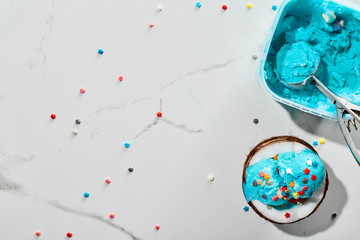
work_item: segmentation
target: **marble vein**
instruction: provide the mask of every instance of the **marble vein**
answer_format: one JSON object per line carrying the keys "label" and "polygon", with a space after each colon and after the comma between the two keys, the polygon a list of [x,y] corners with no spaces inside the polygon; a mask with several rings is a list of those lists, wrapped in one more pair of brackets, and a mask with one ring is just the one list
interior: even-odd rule
{"label": "marble vein", "polygon": [[119,109],[126,108],[127,106],[131,106],[139,102],[151,99],[157,94],[161,92],[180,81],[190,76],[198,74],[202,74],[213,70],[225,68],[231,64],[245,57],[238,57],[226,61],[226,62],[221,63],[212,65],[202,68],[201,68],[191,71],[185,73],[181,76],[174,80],[166,84],[148,96],[139,98],[133,100],[128,104],[124,102],[119,102],[115,104],[112,106],[100,108],[94,111],[94,115],[104,111],[118,110]]}
{"label": "marble vein", "polygon": [[119,230],[121,231],[130,237],[134,240],[141,240],[132,233],[123,227],[115,224],[94,213],[89,213],[82,210],[79,210],[73,209],[63,205],[57,201],[50,201],[47,203],[51,206],[61,210],[65,212],[71,213],[80,216],[90,218],[97,221],[101,222],[109,226]]}
{"label": "marble vein", "polygon": [[134,141],[136,139],[146,132],[148,132],[151,128],[159,123],[159,121],[161,121],[175,128],[181,129],[187,132],[192,134],[193,133],[200,133],[204,131],[201,129],[192,129],[188,128],[186,124],[177,124],[171,121],[170,120],[163,117],[161,118],[157,118],[155,121],[148,125],[134,137]]}

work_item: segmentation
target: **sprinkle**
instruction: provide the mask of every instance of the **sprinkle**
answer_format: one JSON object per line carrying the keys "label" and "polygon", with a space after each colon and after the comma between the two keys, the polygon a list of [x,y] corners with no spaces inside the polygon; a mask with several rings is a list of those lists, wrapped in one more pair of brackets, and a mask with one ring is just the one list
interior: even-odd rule
{"label": "sprinkle", "polygon": [[81,123],[82,122],[78,119],[76,119],[75,122],[76,124],[80,125]]}
{"label": "sprinkle", "polygon": [[316,175],[312,175],[311,178],[312,181],[315,181],[316,179]]}
{"label": "sprinkle", "polygon": [[282,199],[283,198],[282,191],[280,189],[277,191],[277,195],[279,199]]}
{"label": "sprinkle", "polygon": [[255,60],[257,60],[258,56],[257,58],[257,55],[253,54],[255,55],[252,55],[252,59]]}
{"label": "sprinkle", "polygon": [[115,218],[115,214],[114,213],[110,213],[109,216],[110,220],[111,219]]}
{"label": "sprinkle", "polygon": [[289,189],[285,186],[283,187],[281,187],[281,191],[285,192],[285,191]]}
{"label": "sprinkle", "polygon": [[72,133],[74,136],[78,135],[78,131],[74,129],[73,131],[72,129]]}
{"label": "sprinkle", "polygon": [[287,195],[288,194],[282,191],[281,194],[283,197],[286,197]]}
{"label": "sprinkle", "polygon": [[298,192],[294,192],[293,195],[295,197],[296,197],[300,194]]}
{"label": "sprinkle", "polygon": [[297,201],[296,199],[290,199],[289,202],[294,203],[298,202]]}
{"label": "sprinkle", "polygon": [[262,186],[260,187],[264,187],[266,185],[266,181],[262,181],[260,185]]}
{"label": "sprinkle", "polygon": [[306,193],[303,191],[299,191],[299,195],[304,195]]}
{"label": "sprinkle", "polygon": [[259,184],[260,185],[263,181],[264,180],[258,179],[257,180],[257,184]]}
{"label": "sprinkle", "polygon": [[316,162],[314,162],[312,163],[313,167],[317,167],[318,165],[318,163]]}
{"label": "sprinkle", "polygon": [[287,193],[290,193],[290,189],[287,189],[283,192]]}
{"label": "sprinkle", "polygon": [[290,182],[289,186],[292,188],[294,187],[294,182]]}
{"label": "sprinkle", "polygon": [[338,23],[338,25],[339,27],[343,27],[344,25],[344,20],[340,20]]}
{"label": "sprinkle", "polygon": [[118,78],[119,81],[123,81],[123,76],[121,74]]}
{"label": "sprinkle", "polygon": [[154,27],[154,23],[149,23],[149,25],[147,25],[151,28]]}
{"label": "sprinkle", "polygon": [[284,217],[285,215],[285,218],[290,218],[290,213],[285,213]]}
{"label": "sprinkle", "polygon": [[41,236],[41,232],[40,231],[36,231],[35,234],[37,236]]}
{"label": "sprinkle", "polygon": [[304,191],[308,190],[308,186],[305,185],[302,189]]}
{"label": "sprinkle", "polygon": [[52,114],[50,115],[51,119],[56,119],[56,114]]}
{"label": "sprinkle", "polygon": [[105,179],[105,183],[110,184],[111,183],[111,179],[107,178]]}
{"label": "sprinkle", "polygon": [[134,171],[135,170],[131,167],[129,167],[128,170],[130,173]]}
{"label": "sprinkle", "polygon": [[103,49],[98,49],[98,54],[102,55],[104,53]]}
{"label": "sprinkle", "polygon": [[276,170],[279,175],[279,169],[277,168]]}
{"label": "sprinkle", "polygon": [[202,5],[200,2],[197,2],[196,5],[196,7],[200,8]]}
{"label": "sprinkle", "polygon": [[289,168],[286,169],[287,174],[292,174],[292,170]]}
{"label": "sprinkle", "polygon": [[228,6],[227,8],[227,5],[222,5],[222,8],[224,11],[227,10]]}
{"label": "sprinkle", "polygon": [[273,5],[272,8],[272,10],[276,11],[277,10],[277,6],[275,5]]}
{"label": "sprinkle", "polygon": [[273,181],[272,180],[268,180],[267,183],[267,185],[271,186],[273,183]]}
{"label": "sprinkle", "polygon": [[162,11],[163,9],[163,5],[159,4],[158,6],[157,4],[157,9],[158,11]]}
{"label": "sprinkle", "polygon": [[256,187],[257,185],[257,181],[253,181],[253,186]]}
{"label": "sprinkle", "polygon": [[313,145],[316,146],[318,145],[318,141],[313,141]]}
{"label": "sprinkle", "polygon": [[270,210],[272,209],[272,206],[268,205],[266,205],[267,209]]}
{"label": "sprinkle", "polygon": [[305,178],[301,181],[305,184],[309,181],[307,180],[309,179]]}
{"label": "sprinkle", "polygon": [[273,196],[272,199],[273,201],[277,201],[278,199],[278,197],[277,196]]}
{"label": "sprinkle", "polygon": [[304,172],[307,176],[310,172],[310,169],[306,168],[305,170],[304,168]]}
{"label": "sprinkle", "polygon": [[85,93],[85,89],[84,88],[80,88],[80,93],[83,93],[81,94]]}
{"label": "sprinkle", "polygon": [[160,226],[159,225],[155,225],[155,229],[158,230],[160,229]]}
{"label": "sprinkle", "polygon": [[248,3],[247,6],[248,9],[252,9],[253,5],[250,3]]}
{"label": "sprinkle", "polygon": [[337,217],[337,213],[335,212],[333,212],[331,216],[332,219],[335,219]]}
{"label": "sprinkle", "polygon": [[86,198],[87,198],[91,195],[87,192],[86,192],[82,195]]}
{"label": "sprinkle", "polygon": [[68,238],[71,238],[73,234],[71,233],[73,232],[67,232],[66,235]]}
{"label": "sprinkle", "polygon": [[274,160],[278,160],[278,155],[275,155],[274,158]]}
{"label": "sprinkle", "polygon": [[215,179],[216,178],[212,175],[209,175],[208,179],[210,180],[208,181],[214,181]]}
{"label": "sprinkle", "polygon": [[326,143],[325,142],[325,140],[326,139],[323,138],[319,139],[319,143],[322,144]]}
{"label": "sprinkle", "polygon": [[254,118],[253,122],[254,124],[258,124],[259,122],[260,121],[256,118]]}
{"label": "sprinkle", "polygon": [[322,16],[324,19],[326,23],[330,23],[330,24],[334,22],[336,20],[336,16],[334,12],[330,11],[328,11],[324,13],[323,12]]}
{"label": "sprinkle", "polygon": [[157,112],[157,117],[162,117],[162,112],[158,111],[160,112]]}
{"label": "sprinkle", "polygon": [[130,147],[130,143],[129,142],[125,142],[124,144],[125,148],[129,148]]}
{"label": "sprinkle", "polygon": [[246,212],[250,211],[249,210],[249,207],[247,206],[246,206],[242,209]]}
{"label": "sprinkle", "polygon": [[265,180],[271,179],[270,178],[269,174],[265,174],[264,177]]}
{"label": "sprinkle", "polygon": [[308,160],[307,163],[307,165],[311,166],[312,165],[312,161],[310,160]]}
{"label": "sprinkle", "polygon": [[261,171],[259,174],[260,177],[264,177],[265,176],[264,172]]}
{"label": "sprinkle", "polygon": [[264,199],[267,199],[266,195],[264,195],[260,196]]}

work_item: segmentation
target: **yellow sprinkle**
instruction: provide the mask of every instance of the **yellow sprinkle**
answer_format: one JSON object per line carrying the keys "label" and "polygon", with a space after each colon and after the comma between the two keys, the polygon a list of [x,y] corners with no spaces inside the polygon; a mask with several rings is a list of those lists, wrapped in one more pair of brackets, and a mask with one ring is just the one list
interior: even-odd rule
{"label": "yellow sprinkle", "polygon": [[296,197],[300,194],[298,192],[294,192],[293,195],[295,197]]}
{"label": "yellow sprinkle", "polygon": [[294,187],[294,182],[290,182],[289,186],[292,188]]}
{"label": "yellow sprinkle", "polygon": [[265,174],[264,177],[265,180],[271,179],[270,178],[269,174]]}
{"label": "yellow sprinkle", "polygon": [[248,9],[250,9],[254,6],[250,3],[248,3],[247,6]]}
{"label": "yellow sprinkle", "polygon": [[323,138],[319,139],[319,143],[322,144],[326,143],[325,142],[325,140],[326,139]]}

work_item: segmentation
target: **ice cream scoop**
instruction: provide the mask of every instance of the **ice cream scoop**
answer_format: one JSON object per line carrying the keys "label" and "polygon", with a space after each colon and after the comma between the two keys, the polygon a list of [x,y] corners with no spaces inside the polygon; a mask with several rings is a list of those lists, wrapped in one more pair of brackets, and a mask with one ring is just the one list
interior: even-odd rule
{"label": "ice cream scoop", "polygon": [[[319,55],[314,52],[309,44],[304,42],[288,44],[282,47],[278,53],[277,58],[277,65],[282,64],[280,69],[278,65],[279,70],[278,79],[290,87],[298,89],[302,88],[309,82],[314,83],[317,88],[329,99],[336,105],[336,109],[339,126],[350,149],[358,164],[360,165],[360,155],[354,143],[350,134],[350,123],[352,123],[357,131],[356,121],[360,124],[360,106],[354,104],[348,101],[344,98],[338,96],[327,88],[315,75],[319,67],[321,60]],[[294,57],[299,56],[301,57]]]}

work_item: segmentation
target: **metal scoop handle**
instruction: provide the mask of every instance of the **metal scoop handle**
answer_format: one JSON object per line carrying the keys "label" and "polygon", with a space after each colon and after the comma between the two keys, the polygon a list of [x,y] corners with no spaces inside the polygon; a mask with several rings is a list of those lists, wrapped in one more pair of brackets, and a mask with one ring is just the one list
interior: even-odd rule
{"label": "metal scoop handle", "polygon": [[[340,129],[346,141],[349,148],[358,164],[360,165],[360,155],[354,143],[350,134],[351,123],[354,127],[356,131],[357,129],[356,121],[360,124],[360,106],[354,104],[349,102],[345,99],[338,96],[331,91],[318,79],[312,74],[310,77],[313,79],[316,86],[320,91],[336,105],[336,109],[338,122]],[[347,119],[347,124],[344,118],[345,114],[350,114],[354,119]]]}

